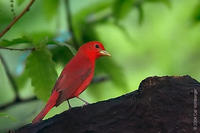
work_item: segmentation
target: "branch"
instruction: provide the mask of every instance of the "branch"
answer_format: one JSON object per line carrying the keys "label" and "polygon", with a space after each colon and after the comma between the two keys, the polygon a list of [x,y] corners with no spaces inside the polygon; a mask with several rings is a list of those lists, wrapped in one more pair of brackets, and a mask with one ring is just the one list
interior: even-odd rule
{"label": "branch", "polygon": [[17,100],[16,99],[13,101],[4,105],[0,106],[0,110],[3,110],[11,106],[22,103],[33,101],[37,100],[37,98],[35,97],[29,97],[31,98]]}
{"label": "branch", "polygon": [[30,50],[31,51],[35,50],[35,48],[23,48],[25,49],[12,48],[4,47],[0,46],[0,49],[12,50],[21,51],[26,51]]}
{"label": "branch", "polygon": [[76,39],[75,34],[73,28],[73,26],[71,16],[70,5],[69,0],[65,0],[66,6],[67,18],[69,30],[72,35],[72,38],[73,44],[76,50],[77,49],[79,48],[78,43]]}
{"label": "branch", "polygon": [[18,16],[13,19],[13,21],[11,21],[11,22],[0,34],[0,38],[7,33],[12,26],[27,12],[27,10],[28,12],[31,6],[34,2],[36,0],[31,0],[27,6]]}
{"label": "branch", "polygon": [[75,107],[53,117],[35,124],[28,124],[12,132],[19,133],[64,133],[62,132],[71,133],[148,133],[191,133],[200,133],[199,122],[199,114],[195,113],[199,111],[200,103],[199,101],[200,83],[188,76],[176,76],[172,77],[167,76],[163,77],[150,77],[142,81],[140,85],[138,90],[132,92],[119,97],[91,104],[81,107]]}
{"label": "branch", "polygon": [[11,74],[7,65],[2,55],[0,53],[0,59],[5,70],[6,74],[7,75],[10,82],[13,88],[15,95],[15,99],[16,101],[20,101],[20,97],[18,92],[18,88],[14,79]]}

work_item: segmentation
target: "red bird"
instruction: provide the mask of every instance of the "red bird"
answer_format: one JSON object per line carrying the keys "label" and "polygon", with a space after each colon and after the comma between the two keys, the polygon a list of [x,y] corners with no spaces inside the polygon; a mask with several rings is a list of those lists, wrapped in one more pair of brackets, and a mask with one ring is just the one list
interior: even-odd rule
{"label": "red bird", "polygon": [[44,108],[36,117],[32,122],[32,123],[36,123],[42,120],[45,116],[50,110],[52,108],[61,104],[62,102],[67,100],[69,107],[70,108],[71,108],[70,104],[68,100],[75,97],[79,99],[85,103],[85,104],[89,104],[84,100],[79,97],[79,96],[87,87],[90,83],[92,79],[94,74],[95,64],[95,60],[101,56],[110,56],[110,54],[106,51],[105,51],[104,47],[101,42],[96,41],[92,41],[85,44],[80,47],[77,53],[69,62],[65,67],[61,73],[53,89],[50,97],[47,103]]}

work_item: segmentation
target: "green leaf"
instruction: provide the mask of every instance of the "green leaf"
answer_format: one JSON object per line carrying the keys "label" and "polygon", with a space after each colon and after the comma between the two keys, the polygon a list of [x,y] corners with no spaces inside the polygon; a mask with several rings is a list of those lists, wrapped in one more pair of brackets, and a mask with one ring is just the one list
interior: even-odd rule
{"label": "green leaf", "polygon": [[59,0],[42,0],[43,4],[43,6],[44,12],[47,18],[50,19],[51,19],[56,15],[59,3]]}
{"label": "green leaf", "polygon": [[197,4],[194,10],[193,15],[193,19],[195,22],[199,22],[200,20],[200,1],[199,4]]}
{"label": "green leaf", "polygon": [[73,56],[72,52],[65,46],[57,46],[56,48],[52,49],[51,50],[51,51],[53,55],[53,60],[56,62],[60,63],[64,65],[68,62],[69,62],[69,61]]}
{"label": "green leaf", "polygon": [[70,44],[59,42],[54,42],[57,44],[61,46],[64,46],[68,48],[73,55],[76,55],[77,51],[74,47]]}
{"label": "green leaf", "polygon": [[72,17],[73,27],[76,39],[78,40],[79,44],[82,44],[83,42],[83,28],[84,28],[86,24],[87,18],[89,15],[94,14],[109,8],[112,3],[112,0],[107,0],[109,1],[103,1],[96,3],[92,5],[91,4],[88,6],[84,8],[78,12]]}
{"label": "green leaf", "polygon": [[33,86],[35,89],[35,93],[37,97],[43,100],[47,100],[54,85],[57,77],[57,74],[55,69],[55,65],[51,58],[52,57],[50,52],[45,48],[38,50],[32,52],[27,59],[26,65],[26,69],[30,78],[31,78],[31,82]]}
{"label": "green leaf", "polygon": [[0,117],[4,117],[9,119],[15,122],[17,121],[15,117],[14,119],[14,117],[9,115],[6,113],[0,113]]}
{"label": "green leaf", "polygon": [[41,32],[31,33],[22,37],[13,39],[14,40],[0,40],[0,46],[10,46],[18,44],[32,44],[39,45],[37,44],[43,43],[43,45],[45,41],[45,45],[47,43],[52,43],[55,36],[54,33],[52,33],[47,31],[43,31]]}
{"label": "green leaf", "polygon": [[134,1],[136,0],[115,0],[113,7],[113,14],[116,20],[118,20],[124,18],[130,11],[133,7]]}
{"label": "green leaf", "polygon": [[10,46],[18,44],[31,43],[32,41],[28,38],[24,36],[25,37],[18,38],[11,40],[1,40],[0,42],[0,46]]}
{"label": "green leaf", "polygon": [[143,8],[141,4],[140,3],[137,7],[139,15],[139,24],[143,24],[142,23],[144,19],[144,12]]}
{"label": "green leaf", "polygon": [[171,6],[170,0],[149,0],[147,1],[154,2],[161,2],[168,6],[168,7],[172,7]]}
{"label": "green leaf", "polygon": [[5,113],[0,113],[0,117],[7,117],[9,115]]}
{"label": "green leaf", "polygon": [[126,79],[122,69],[115,61],[109,58],[101,58],[103,59],[99,59],[97,62],[97,66],[96,68],[98,72],[106,72],[104,73],[108,74],[109,78],[111,78],[111,79],[115,85],[119,87],[120,88],[126,89],[127,87]]}
{"label": "green leaf", "polygon": [[53,42],[53,40],[55,36],[53,33],[47,31],[44,31],[36,33],[31,33],[29,36],[30,40],[36,45],[40,44],[39,45],[41,44],[39,43],[45,44]]}
{"label": "green leaf", "polygon": [[24,72],[20,75],[15,77],[15,80],[17,84],[19,90],[22,90],[20,89],[24,88],[24,86],[28,79],[28,75],[27,71],[22,71]]}
{"label": "green leaf", "polygon": [[16,1],[18,6],[19,6],[25,2],[25,0],[18,0]]}

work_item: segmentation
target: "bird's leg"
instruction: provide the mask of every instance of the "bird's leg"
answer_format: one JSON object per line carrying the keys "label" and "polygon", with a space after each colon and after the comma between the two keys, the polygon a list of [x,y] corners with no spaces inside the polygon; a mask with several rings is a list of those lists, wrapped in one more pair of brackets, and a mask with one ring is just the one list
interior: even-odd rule
{"label": "bird's leg", "polygon": [[86,105],[90,104],[86,101],[82,99],[78,96],[75,96],[86,104],[84,105]]}
{"label": "bird's leg", "polygon": [[72,108],[68,99],[67,102],[70,110]]}

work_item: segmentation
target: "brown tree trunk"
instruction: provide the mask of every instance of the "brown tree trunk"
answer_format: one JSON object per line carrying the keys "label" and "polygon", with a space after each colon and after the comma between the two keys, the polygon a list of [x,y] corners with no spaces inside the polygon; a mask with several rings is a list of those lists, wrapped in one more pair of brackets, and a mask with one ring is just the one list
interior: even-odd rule
{"label": "brown tree trunk", "polygon": [[49,119],[33,125],[29,124],[15,131],[17,133],[191,133],[193,132],[200,133],[200,83],[188,76],[178,77],[170,77],[167,76],[163,77],[151,77],[144,80],[141,83],[138,90],[122,96],[112,99],[88,105],[88,106],[72,108],[72,109],[64,112]]}

